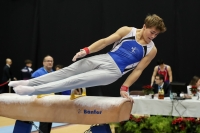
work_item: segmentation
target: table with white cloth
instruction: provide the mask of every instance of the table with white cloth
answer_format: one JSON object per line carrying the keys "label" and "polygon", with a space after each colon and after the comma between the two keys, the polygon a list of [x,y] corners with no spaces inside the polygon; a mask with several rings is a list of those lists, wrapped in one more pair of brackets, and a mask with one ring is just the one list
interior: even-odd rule
{"label": "table with white cloth", "polygon": [[135,100],[134,101],[131,113],[134,114],[154,115],[156,115],[172,116],[191,117],[200,117],[200,100],[197,100],[197,97],[193,97],[192,99],[180,100],[172,100],[168,97],[167,97],[164,99],[157,99],[159,98],[149,99],[144,97],[138,96],[133,96],[131,97]]}

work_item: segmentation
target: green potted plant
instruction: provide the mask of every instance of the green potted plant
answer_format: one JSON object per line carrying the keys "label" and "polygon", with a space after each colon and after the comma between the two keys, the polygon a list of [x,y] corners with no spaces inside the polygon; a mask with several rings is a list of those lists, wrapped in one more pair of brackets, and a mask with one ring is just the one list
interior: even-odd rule
{"label": "green potted plant", "polygon": [[153,130],[154,133],[171,133],[172,131],[171,123],[172,121],[172,117],[155,116],[154,116],[152,116],[148,118],[146,122],[148,128]]}
{"label": "green potted plant", "polygon": [[196,119],[195,124],[195,131],[196,133],[200,133],[200,119]]}
{"label": "green potted plant", "polygon": [[168,117],[158,116],[149,116],[151,117],[143,116],[138,116],[130,115],[130,117],[128,121],[125,121],[117,124],[117,130],[114,131],[117,133],[200,133],[200,120],[195,118],[190,118],[176,117],[166,116]]}
{"label": "green potted plant", "polygon": [[[144,130],[147,129],[146,122],[149,117],[145,116],[135,116],[131,114],[129,120],[124,122],[119,123],[117,131],[117,133],[147,133],[147,132],[149,133],[148,130]],[[150,133],[152,133],[151,131]]]}

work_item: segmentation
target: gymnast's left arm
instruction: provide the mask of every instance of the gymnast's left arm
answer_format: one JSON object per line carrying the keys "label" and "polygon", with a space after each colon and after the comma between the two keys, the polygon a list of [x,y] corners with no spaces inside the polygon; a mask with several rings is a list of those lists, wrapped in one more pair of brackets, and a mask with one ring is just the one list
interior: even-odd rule
{"label": "gymnast's left arm", "polygon": [[125,98],[129,98],[128,94],[127,93],[129,87],[139,78],[143,71],[149,64],[155,56],[157,52],[157,50],[155,46],[154,45],[154,49],[153,47],[152,49],[140,62],[137,66],[128,77],[123,84],[120,90],[120,95]]}
{"label": "gymnast's left arm", "polygon": [[106,47],[107,46],[119,40],[126,35],[133,29],[131,28],[126,26],[122,26],[124,27],[119,28],[116,32],[105,38],[99,40],[95,42],[88,47],[83,48],[80,52],[76,53],[76,54],[73,58],[73,59],[71,60],[76,61],[77,58],[81,58],[87,55],[88,54],[94,53],[99,51]]}

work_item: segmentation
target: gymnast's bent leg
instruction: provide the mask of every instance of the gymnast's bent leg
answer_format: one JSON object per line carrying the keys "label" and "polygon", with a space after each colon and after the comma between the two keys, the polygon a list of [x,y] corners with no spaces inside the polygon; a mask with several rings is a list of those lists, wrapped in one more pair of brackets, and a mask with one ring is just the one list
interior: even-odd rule
{"label": "gymnast's bent leg", "polygon": [[28,80],[12,81],[9,84],[9,86],[11,86],[15,87],[19,85],[26,86],[35,86],[44,84],[55,81],[61,80],[69,77],[72,76],[89,71],[94,69],[98,67],[99,65],[105,63],[102,61],[108,61],[104,59],[109,55],[105,54],[101,54],[103,55],[92,56],[94,57],[85,58],[74,63],[69,66],[57,71],[49,73],[39,77],[32,79]]}

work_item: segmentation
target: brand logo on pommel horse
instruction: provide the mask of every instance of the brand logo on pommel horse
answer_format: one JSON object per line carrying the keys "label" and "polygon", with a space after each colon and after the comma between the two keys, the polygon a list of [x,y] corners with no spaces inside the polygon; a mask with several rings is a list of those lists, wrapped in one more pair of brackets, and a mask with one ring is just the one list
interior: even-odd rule
{"label": "brand logo on pommel horse", "polygon": [[79,109],[77,110],[78,114],[82,113],[87,114],[102,114],[102,111],[94,110],[89,110],[85,109],[83,110]]}
{"label": "brand logo on pommel horse", "polygon": [[103,111],[92,110],[88,110],[84,109],[84,114],[101,114],[102,112]]}

